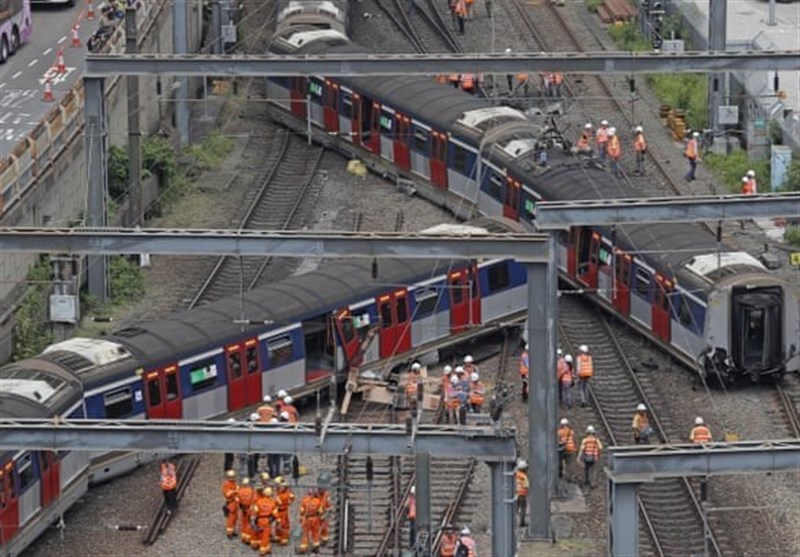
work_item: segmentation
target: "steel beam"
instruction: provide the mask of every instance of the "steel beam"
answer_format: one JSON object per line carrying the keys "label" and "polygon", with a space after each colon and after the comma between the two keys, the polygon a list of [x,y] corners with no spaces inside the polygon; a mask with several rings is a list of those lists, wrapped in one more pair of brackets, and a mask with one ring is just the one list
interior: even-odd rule
{"label": "steel beam", "polygon": [[638,223],[669,222],[697,222],[759,218],[794,217],[800,214],[800,191],[778,194],[740,195],[727,195],[651,198],[543,202],[536,205],[535,222],[540,230],[568,229],[573,226],[584,226]]}
{"label": "steel beam", "polygon": [[379,75],[428,75],[473,72],[488,74],[526,72],[531,73],[560,71],[571,74],[648,73],[705,73],[717,71],[797,70],[799,51],[758,51],[754,52],[704,52],[658,53],[602,52],[578,53],[538,53],[396,54],[248,55],[226,56],[155,54],[126,55],[118,54],[89,54],[86,58],[86,76],[107,77],[120,74],[194,76],[214,75],[259,77],[268,75],[275,76],[317,75],[336,76]]}
{"label": "steel beam", "polygon": [[753,441],[730,443],[717,443],[705,445],[684,444],[674,445],[663,445],[647,449],[639,447],[613,447],[609,450],[610,460],[606,472],[613,481],[619,483],[626,482],[639,483],[664,478],[687,476],[707,476],[764,472],[800,470],[800,440]]}
{"label": "steel beam", "polygon": [[312,424],[263,424],[248,422],[231,423],[210,421],[164,420],[153,421],[141,420],[120,421],[86,420],[0,420],[0,451],[24,449],[47,450],[116,450],[177,453],[302,453],[396,455],[428,454],[432,457],[451,458],[471,457],[490,462],[514,460],[517,454],[514,429],[499,431],[485,427],[420,425],[414,441],[408,436],[404,425],[368,425],[330,424],[323,440]]}
{"label": "steel beam", "polygon": [[270,231],[126,229],[0,228],[0,252],[40,252],[83,254],[189,254],[259,256],[269,255],[299,257],[394,257],[424,259],[494,257],[515,259],[527,262],[548,262],[548,236],[541,234],[489,234],[467,235],[462,234],[390,233],[377,232],[371,233]]}
{"label": "steel beam", "polygon": [[[88,182],[86,223],[93,227],[102,227],[107,225],[106,203],[107,191],[106,154],[107,132],[105,113],[105,100],[103,80],[98,78],[88,78],[84,80],[85,146],[87,161]],[[89,294],[93,296],[101,303],[106,301],[109,292],[108,265],[107,256],[94,254],[88,258],[87,278]]]}
{"label": "steel beam", "polygon": [[417,535],[414,546],[418,549],[417,555],[431,555],[431,543],[434,533],[432,529],[431,488],[431,459],[429,453],[417,452],[415,456],[415,474],[416,522]]}
{"label": "steel beam", "polygon": [[498,556],[510,556],[516,554],[515,525],[515,494],[514,463],[509,461],[489,463],[491,476],[491,510],[492,516],[491,529],[492,549],[490,554]]}

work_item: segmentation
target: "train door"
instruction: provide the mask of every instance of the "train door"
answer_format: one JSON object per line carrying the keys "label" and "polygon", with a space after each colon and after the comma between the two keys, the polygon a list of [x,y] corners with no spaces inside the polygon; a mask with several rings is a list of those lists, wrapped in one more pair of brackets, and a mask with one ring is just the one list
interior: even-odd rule
{"label": "train door", "polygon": [[481,323],[480,291],[476,269],[472,267],[451,272],[448,278],[448,288],[450,299],[450,310],[451,332],[461,332],[470,326]]}
{"label": "train door", "polygon": [[442,189],[447,189],[447,138],[446,134],[434,131],[432,134],[432,150],[430,162],[431,170],[431,180],[434,185]]}
{"label": "train door", "polygon": [[323,119],[325,128],[328,132],[335,133],[339,133],[339,116],[338,112],[339,100],[339,85],[329,80],[325,80],[325,85],[323,115]]}
{"label": "train door", "polygon": [[572,277],[577,277],[578,259],[578,247],[581,235],[581,228],[577,227],[571,227],[569,233],[569,237],[567,251],[567,272]]}
{"label": "train door", "polygon": [[394,149],[394,162],[400,168],[406,170],[410,170],[410,151],[409,147],[410,137],[410,118],[399,113],[395,113],[395,120]]}
{"label": "train door", "polygon": [[615,250],[615,277],[613,293],[613,304],[616,309],[624,315],[628,315],[630,311],[630,291],[631,271],[632,257],[620,250]]}
{"label": "train door", "polygon": [[381,130],[380,126],[381,118],[381,107],[380,103],[373,101],[371,107],[371,114],[369,122],[369,134],[363,143],[368,150],[377,155],[380,155],[380,136]]}
{"label": "train door", "polygon": [[387,358],[408,351],[411,347],[410,320],[408,290],[399,290],[392,293],[380,296],[376,300],[381,325],[380,334],[380,358]]}
{"label": "train door", "polygon": [[351,134],[352,142],[357,145],[360,145],[362,140],[362,120],[363,122],[362,109],[363,99],[358,93],[352,92],[352,101],[350,118],[351,122]]}
{"label": "train door", "polygon": [[670,307],[669,296],[672,290],[672,282],[657,273],[654,277],[656,282],[654,292],[654,298],[652,308],[652,332],[659,338],[667,342],[670,342]]}
{"label": "train door", "polygon": [[581,228],[577,255],[577,278],[586,285],[592,288],[597,288],[598,258],[598,254],[600,243],[600,234],[587,228]]}
{"label": "train door", "polygon": [[227,376],[228,411],[234,411],[243,408],[246,404],[245,396],[246,384],[243,362],[243,344],[233,344],[226,347],[225,354],[225,360]]}
{"label": "train door", "polygon": [[521,183],[513,178],[508,176],[505,191],[503,210],[503,216],[515,221],[519,220],[519,208],[521,188]]}
{"label": "train door", "polygon": [[19,501],[14,490],[13,460],[8,460],[0,470],[0,546],[11,540],[19,530]]}
{"label": "train door", "polygon": [[245,341],[244,346],[245,380],[246,384],[245,393],[245,405],[251,405],[262,402],[262,370],[258,345],[258,339],[254,337]]}
{"label": "train door", "polygon": [[308,109],[306,103],[306,99],[307,81],[305,77],[299,76],[294,76],[290,78],[291,80],[290,103],[292,114],[296,117],[305,121],[307,118]]}
{"label": "train door", "polygon": [[145,401],[147,417],[151,419],[182,419],[182,401],[177,363],[145,373]]}
{"label": "train door", "polygon": [[347,367],[351,367],[360,365],[359,350],[360,343],[350,310],[345,308],[336,313],[334,318],[336,331],[346,360]]}
{"label": "train door", "polygon": [[55,499],[60,495],[60,463],[56,452],[46,451],[39,452],[41,475],[41,501],[42,507],[46,507]]}

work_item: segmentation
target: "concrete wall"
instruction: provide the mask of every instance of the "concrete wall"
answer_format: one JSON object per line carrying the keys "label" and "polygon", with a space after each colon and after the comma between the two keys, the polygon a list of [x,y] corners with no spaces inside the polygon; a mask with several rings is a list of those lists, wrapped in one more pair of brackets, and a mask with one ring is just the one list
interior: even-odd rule
{"label": "concrete wall", "polygon": [[[2,219],[3,226],[66,226],[82,220],[86,209],[88,177],[83,132],[75,136],[47,172],[43,173],[36,184],[27,190],[23,197]],[[15,304],[25,288],[25,279],[30,265],[37,259],[36,255],[2,253],[0,257],[0,362],[8,360],[13,348],[12,329]],[[155,133],[164,124],[169,129],[172,103],[168,100],[172,92],[172,78],[164,79],[158,95],[157,77],[140,77],[141,129],[146,134]],[[153,23],[144,27],[145,34],[140,46],[140,52],[157,53],[170,53],[172,49],[172,2],[153,2],[149,20]],[[109,144],[123,146],[127,144],[127,87],[124,78],[106,80],[106,85]],[[185,5],[189,13],[189,50],[193,52],[199,50],[202,28],[202,15],[199,3],[189,1]]]}

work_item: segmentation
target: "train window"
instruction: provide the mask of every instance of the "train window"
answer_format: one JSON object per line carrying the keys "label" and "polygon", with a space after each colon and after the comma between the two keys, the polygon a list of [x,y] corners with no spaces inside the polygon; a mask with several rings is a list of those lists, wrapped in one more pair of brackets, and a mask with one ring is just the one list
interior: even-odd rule
{"label": "train window", "polygon": [[599,250],[599,260],[602,265],[610,266],[612,262],[612,257],[610,249],[606,246],[602,246]]}
{"label": "train window", "polygon": [[510,279],[508,262],[504,261],[489,267],[487,272],[488,278],[489,291],[494,292],[506,288],[510,285]]}
{"label": "train window", "polygon": [[211,361],[193,363],[189,369],[190,384],[193,391],[197,391],[202,390],[214,385],[218,374],[216,365]]}
{"label": "train window", "polygon": [[314,96],[319,97],[323,97],[323,88],[321,84],[316,82],[311,81],[309,85],[309,92]]}
{"label": "train window", "polygon": [[346,91],[342,91],[342,114],[351,118],[352,114],[352,110],[353,102],[352,93]]}
{"label": "train window", "polygon": [[393,322],[391,312],[391,305],[387,302],[380,303],[380,310],[382,326],[383,328],[387,328],[392,326]]}
{"label": "train window", "polygon": [[452,300],[454,305],[462,303],[463,299],[463,287],[458,279],[450,280],[450,284],[452,292]]}
{"label": "train window", "polygon": [[339,318],[339,322],[340,324],[344,342],[349,343],[354,337],[354,327],[352,319],[348,314],[345,318]]}
{"label": "train window", "polygon": [[110,392],[104,395],[105,416],[109,419],[114,419],[129,416],[133,411],[133,399],[130,385]]}
{"label": "train window", "polygon": [[650,285],[650,276],[648,272],[644,269],[638,268],[636,274],[636,278],[635,289],[638,294],[644,297],[648,297],[649,293]]}
{"label": "train window", "polygon": [[471,296],[474,300],[475,299],[479,298],[479,285],[477,273],[473,272],[470,276]]}
{"label": "train window", "polygon": [[413,142],[413,147],[415,151],[422,152],[427,152],[427,147],[429,139],[429,132],[423,129],[418,128],[414,131]]}
{"label": "train window", "polygon": [[535,200],[530,198],[524,198],[524,210],[528,221],[533,222],[535,219]]}
{"label": "train window", "polygon": [[149,380],[147,386],[147,390],[148,398],[150,406],[157,406],[161,404],[161,400],[160,381],[157,377],[156,379]]}
{"label": "train window", "polygon": [[19,480],[19,489],[20,493],[35,482],[35,473],[32,461],[32,457],[30,452],[28,452],[17,461],[17,469]]}
{"label": "train window", "polygon": [[490,174],[487,189],[487,193],[494,199],[498,201],[503,201],[503,181],[502,177],[493,170]]}
{"label": "train window", "polygon": [[237,348],[236,351],[228,353],[228,364],[230,369],[232,373],[233,379],[239,379],[242,375],[241,355]]}
{"label": "train window", "polygon": [[387,111],[383,110],[380,117],[380,127],[388,132],[391,132],[393,128],[393,116]]}
{"label": "train window", "polygon": [[178,378],[177,373],[171,373],[166,375],[167,400],[170,401],[177,399],[179,396],[179,391]]}
{"label": "train window", "polygon": [[270,364],[273,368],[277,366],[291,361],[293,354],[293,345],[292,338],[288,335],[277,337],[267,340],[267,344],[268,356]]}
{"label": "train window", "polygon": [[416,303],[416,308],[415,312],[418,317],[423,317],[433,313],[436,309],[438,305],[438,290],[434,287],[418,288],[415,293]]}
{"label": "train window", "polygon": [[686,326],[691,326],[694,320],[689,301],[682,295],[677,293],[672,295],[673,301],[673,305],[677,307],[677,315],[681,323]]}
{"label": "train window", "polygon": [[248,373],[254,373],[259,371],[258,360],[258,351],[257,346],[253,345],[251,346],[247,346],[245,351],[245,355],[247,366]]}
{"label": "train window", "polygon": [[454,145],[453,152],[453,168],[463,174],[467,174],[467,151],[458,145]]}
{"label": "train window", "polygon": [[396,298],[396,303],[397,323],[405,323],[408,319],[408,312],[407,297],[404,296]]}

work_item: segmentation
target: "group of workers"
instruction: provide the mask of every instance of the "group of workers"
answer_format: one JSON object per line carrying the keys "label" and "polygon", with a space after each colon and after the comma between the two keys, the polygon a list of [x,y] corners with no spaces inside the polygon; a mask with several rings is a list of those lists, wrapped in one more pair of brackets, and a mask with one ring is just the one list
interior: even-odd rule
{"label": "group of workers", "polygon": [[[439,557],[477,557],[476,550],[477,545],[468,526],[464,526],[459,532],[458,528],[446,524],[442,529],[442,533],[439,552]],[[413,551],[416,549],[417,540],[416,519],[416,511],[417,507],[415,486],[411,485],[405,504],[406,512],[409,528],[409,549]]]}
{"label": "group of workers", "polygon": [[[448,364],[443,367],[440,389],[440,404],[444,410],[443,415],[446,423],[466,425],[467,413],[481,413],[486,400],[486,388],[480,377],[480,371],[471,354],[463,357],[463,365],[458,365],[454,368]],[[420,381],[420,364],[416,362],[411,365],[411,372],[406,387],[406,393],[408,400],[416,400]]]}
{"label": "group of workers", "polygon": [[[261,472],[258,484],[246,475],[237,481],[237,472],[233,469],[226,471],[222,492],[225,502],[223,509],[226,535],[233,540],[239,531],[239,539],[263,555],[271,554],[273,541],[283,546],[288,545],[291,537],[291,509],[296,497],[283,476],[273,477],[267,472]],[[302,534],[298,550],[301,554],[309,552],[318,553],[321,546],[330,540],[328,513],[332,507],[329,494],[331,479],[329,474],[323,472],[318,479],[318,485],[310,488],[300,502],[298,513]]]}
{"label": "group of workers", "polygon": [[[622,154],[621,142],[616,128],[609,125],[608,120],[602,120],[596,131],[592,123],[586,123],[576,145],[577,153],[584,156],[595,157],[603,166],[609,161],[611,170],[617,177],[621,176],[619,161]],[[635,154],[635,175],[645,175],[644,160],[647,149],[647,143],[642,126],[635,126],[633,133],[632,147]]]}
{"label": "group of workers", "polygon": [[[584,407],[589,405],[589,383],[594,373],[593,359],[588,346],[582,344],[579,348],[579,354],[576,362],[570,354],[564,354],[562,349],[557,349],[557,360],[556,367],[557,383],[559,387],[559,402],[571,411],[573,402],[572,389],[577,383],[579,387],[581,399],[580,405]],[[528,344],[526,344],[519,361],[519,370],[522,386],[522,397],[523,401],[528,399],[529,367],[529,359]]]}

